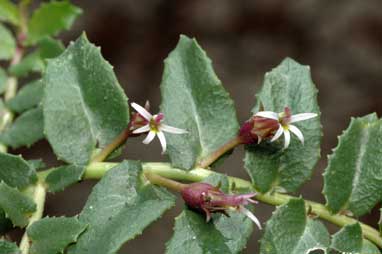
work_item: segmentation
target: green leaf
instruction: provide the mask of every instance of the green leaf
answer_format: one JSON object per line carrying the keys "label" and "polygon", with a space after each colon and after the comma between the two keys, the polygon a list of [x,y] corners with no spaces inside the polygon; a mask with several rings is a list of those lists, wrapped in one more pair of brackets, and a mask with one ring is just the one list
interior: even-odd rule
{"label": "green leaf", "polygon": [[373,244],[369,241],[364,239],[363,242],[362,247],[361,254],[381,254],[380,250]]}
{"label": "green leaf", "polygon": [[0,23],[0,60],[6,60],[11,59],[14,54],[16,45],[15,41],[12,34],[11,33],[7,28]]}
{"label": "green leaf", "polygon": [[41,101],[43,93],[44,86],[42,80],[38,80],[30,83],[21,88],[18,92],[16,96],[7,102],[7,104],[8,108],[14,112],[21,113],[38,105]]}
{"label": "green leaf", "polygon": [[127,127],[129,120],[127,99],[117,80],[110,64],[103,59],[98,48],[91,44],[84,34],[59,57],[49,61],[44,77],[45,93],[43,101],[45,133],[57,156],[67,162],[75,164],[87,164],[98,143],[102,147],[109,143]]}
{"label": "green leaf", "polygon": [[380,155],[382,152],[382,121],[377,118],[376,114],[371,114],[360,118],[353,118],[347,130],[340,136],[338,145],[331,156],[329,156],[329,162],[324,174],[324,192],[329,208],[334,212],[338,212],[341,210],[350,210],[354,215],[359,216],[364,214],[371,210],[378,202],[382,200],[382,159]]}
{"label": "green leaf", "polygon": [[15,243],[2,240],[0,240],[0,254],[19,254],[20,252],[16,244]]}
{"label": "green leaf", "polygon": [[12,224],[11,222],[6,216],[5,212],[0,208],[0,235],[2,235],[8,231],[8,230],[12,228]]}
{"label": "green leaf", "polygon": [[20,15],[19,17],[19,12],[17,6],[9,0],[0,0],[0,21],[6,21],[16,25],[19,23]]}
{"label": "green leaf", "polygon": [[177,254],[188,253],[201,254],[208,253],[212,254],[217,253],[221,254],[232,253],[226,242],[228,241],[214,226],[212,223],[206,223],[205,218],[199,214],[190,210],[186,209],[176,218],[175,225],[174,234],[171,240],[167,244],[166,253],[169,254],[175,253]]}
{"label": "green leaf", "polygon": [[27,161],[29,165],[37,171],[38,170],[42,169],[46,167],[46,165],[43,161],[42,159],[32,159],[34,160],[29,160]]}
{"label": "green leaf", "polygon": [[348,225],[341,229],[340,231],[333,235],[332,241],[331,248],[341,252],[359,253],[361,251],[363,243],[362,232],[361,226],[357,222],[356,224]]}
{"label": "green leaf", "polygon": [[[304,135],[306,145],[302,145],[296,137],[292,138],[291,145],[285,150],[282,149],[284,140],[281,138],[276,143],[264,142],[260,145],[256,145],[247,149],[245,160],[245,166],[257,190],[264,193],[276,186],[280,187],[288,192],[294,192],[305,182],[311,177],[314,168],[320,156],[321,130],[321,126],[319,117],[302,122],[296,123]],[[310,68],[300,64],[291,59],[287,58],[277,67],[265,75],[264,83],[261,91],[256,95],[257,103],[252,112],[255,113],[259,110],[261,103],[266,111],[282,112],[286,106],[290,107],[293,114],[309,112],[320,113],[317,101],[317,90],[311,79]]]}
{"label": "green leaf", "polygon": [[36,205],[32,199],[24,195],[16,189],[9,186],[6,183],[2,182],[0,184],[0,206],[4,211],[7,217],[11,219],[12,223],[16,226],[23,227],[27,225],[29,217],[36,209]]}
{"label": "green leaf", "polygon": [[296,254],[307,253],[307,251],[316,250],[320,249],[326,251],[330,244],[330,236],[323,224],[319,221],[307,218],[303,199],[292,199],[286,204],[278,207],[266,224],[265,230],[262,240],[261,238],[260,254]]}
{"label": "green leaf", "polygon": [[74,183],[80,181],[84,172],[85,168],[83,167],[72,165],[66,165],[54,169],[47,177],[45,181],[48,185],[48,190],[51,192],[55,192],[64,190],[65,188]]}
{"label": "green leaf", "polygon": [[7,79],[8,79],[6,72],[1,68],[0,69],[0,94],[3,94],[6,88]]}
{"label": "green leaf", "polygon": [[66,1],[54,1],[47,3],[42,3],[40,7],[34,12],[28,24],[28,37],[27,42],[32,44],[42,39],[47,36],[52,36],[56,35],[61,31],[65,29],[67,30],[71,27],[75,20],[82,12],[82,10]]}
{"label": "green leaf", "polygon": [[6,153],[0,153],[0,181],[3,181],[10,186],[19,188],[23,188],[36,181],[37,179],[35,171],[21,156],[14,155]]}
{"label": "green leaf", "polygon": [[53,218],[46,217],[34,223],[27,228],[27,233],[32,241],[32,245],[30,250],[30,254],[51,254],[64,253],[64,251],[69,244],[76,242],[79,236],[86,228],[86,224],[81,223],[76,217],[72,217],[68,218],[64,217],[51,217]]}
{"label": "green leaf", "polygon": [[0,135],[0,142],[12,147],[13,148],[18,148],[22,146],[30,146],[36,142],[44,138],[43,127],[43,115],[41,107],[38,107],[27,111],[18,117],[14,123],[2,133]]}
{"label": "green leaf", "polygon": [[232,101],[214,72],[212,66],[211,61],[196,41],[185,36],[181,36],[177,46],[170,54],[165,61],[165,67],[161,87],[162,100],[161,109],[165,116],[166,123],[172,126],[188,130],[188,134],[177,135],[167,134],[168,146],[168,153],[174,166],[187,169],[194,167],[196,163],[206,156],[207,156],[231,139],[237,134],[238,126],[235,109]]}
{"label": "green leaf", "polygon": [[34,51],[23,58],[20,63],[14,65],[9,68],[9,72],[13,75],[19,77],[23,77],[32,72],[36,72],[40,73],[44,71],[46,67],[46,60],[51,58],[55,58],[63,52],[64,48],[63,44],[59,41],[48,37],[49,38],[45,38],[38,42],[38,48]]}
{"label": "green leaf", "polygon": [[79,238],[77,244],[70,248],[69,253],[82,254],[86,253],[97,254],[107,254],[116,253],[122,244],[140,234],[144,228],[160,217],[164,212],[175,204],[175,199],[173,195],[164,189],[142,182],[142,170],[139,162],[129,161],[125,161],[120,164],[109,171],[94,188],[84,208],[79,217],[80,222],[88,225],[87,229]]}
{"label": "green leaf", "polygon": [[[212,218],[211,222],[207,223],[203,214],[194,212],[186,208],[176,219],[175,223],[174,234],[171,240],[166,244],[167,248],[166,253],[170,254],[193,253],[238,253],[245,248],[247,242],[253,230],[253,222],[245,216],[235,211],[229,212],[230,218],[220,214],[214,214]],[[220,186],[221,191],[228,192],[229,188],[228,178],[220,174],[212,174],[202,182],[207,182],[215,186]]]}

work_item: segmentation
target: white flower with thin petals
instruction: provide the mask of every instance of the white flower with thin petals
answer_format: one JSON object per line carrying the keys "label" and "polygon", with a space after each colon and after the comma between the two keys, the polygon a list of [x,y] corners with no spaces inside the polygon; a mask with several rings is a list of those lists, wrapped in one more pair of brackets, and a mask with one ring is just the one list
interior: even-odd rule
{"label": "white flower with thin petals", "polygon": [[165,153],[167,147],[167,143],[165,137],[164,132],[176,134],[184,134],[188,132],[185,130],[170,126],[162,123],[164,117],[163,113],[159,113],[155,115],[153,115],[149,112],[143,107],[135,103],[131,103],[131,105],[145,120],[145,125],[136,129],[131,132],[134,134],[139,134],[147,132],[149,133],[143,141],[144,144],[149,144],[157,135],[162,147],[162,153]]}
{"label": "white flower with thin petals", "polygon": [[284,148],[287,148],[289,146],[291,137],[290,132],[296,135],[303,145],[304,143],[304,137],[301,131],[294,125],[291,123],[302,121],[316,117],[318,115],[315,113],[302,113],[294,115],[291,114],[291,111],[287,106],[282,113],[278,113],[270,111],[261,111],[256,113],[255,116],[257,116],[271,119],[279,121],[279,127],[270,142],[272,142],[278,139],[283,133],[285,139]]}

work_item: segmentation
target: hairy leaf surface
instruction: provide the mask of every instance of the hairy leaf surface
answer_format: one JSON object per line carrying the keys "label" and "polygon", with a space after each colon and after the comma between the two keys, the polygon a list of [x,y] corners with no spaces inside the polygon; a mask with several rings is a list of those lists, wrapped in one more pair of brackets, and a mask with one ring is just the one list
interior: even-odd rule
{"label": "hairy leaf surface", "polygon": [[341,210],[349,210],[357,216],[363,215],[369,211],[382,199],[382,156],[382,121],[377,118],[376,114],[371,114],[360,118],[353,118],[347,130],[340,136],[338,145],[331,156],[329,156],[329,163],[324,175],[324,192],[329,208],[334,212],[338,212]]}
{"label": "hairy leaf surface", "polygon": [[[307,120],[295,124],[303,133],[305,140],[304,146],[293,134],[290,146],[283,151],[284,138],[282,137],[274,143],[264,142],[260,145],[256,145],[247,149],[245,160],[245,166],[257,190],[261,192],[268,192],[272,187],[279,186],[289,192],[297,191],[298,188],[311,177],[315,165],[320,157],[321,129],[320,118],[316,118]],[[262,89],[256,96],[257,103],[252,112],[255,113],[259,111],[260,105],[263,105],[264,110],[278,112],[282,112],[287,105],[292,111],[292,114],[305,113],[307,112],[320,114],[317,102],[317,89],[312,81],[309,66],[300,65],[300,64],[291,59],[287,58],[278,66],[270,72],[266,73]]]}
{"label": "hairy leaf surface", "polygon": [[74,43],[69,46],[63,54],[49,62],[44,76],[45,92],[43,101],[44,123],[45,134],[57,156],[66,162],[79,165],[84,165],[88,163],[93,152],[96,148],[97,142],[101,148],[109,143],[127,127],[129,119],[127,99],[117,80],[110,64],[101,57],[100,50],[88,41],[84,34]]}
{"label": "hairy leaf surface", "polygon": [[0,181],[4,181],[7,184],[13,187],[22,188],[27,187],[30,183],[34,183],[36,179],[36,174],[34,168],[20,156],[18,156],[6,153],[0,153]]}
{"label": "hairy leaf surface", "polygon": [[177,46],[169,55],[165,62],[165,67],[161,84],[161,89],[162,99],[161,110],[165,115],[165,120],[167,124],[187,130],[190,133],[179,135],[167,134],[168,146],[168,153],[174,166],[186,169],[192,168],[202,158],[210,154],[237,134],[238,126],[236,114],[233,102],[217,77],[212,67],[211,61],[195,40],[185,36],[181,36]]}
{"label": "hairy leaf surface", "polygon": [[109,254],[116,253],[119,248],[126,242],[141,234],[144,229],[155,220],[159,218],[164,212],[175,204],[174,196],[164,189],[142,182],[141,167],[140,162],[126,161],[120,164],[109,171],[94,188],[84,208],[79,217],[80,222],[88,225],[87,229],[79,238],[77,244],[70,249],[69,253],[76,254]]}
{"label": "hairy leaf surface", "polygon": [[85,230],[87,225],[82,223],[75,217],[47,217],[37,221],[27,228],[27,233],[32,242],[30,250],[30,254],[51,254],[64,253],[64,251],[69,244],[76,242],[80,234]]}
{"label": "hairy leaf surface", "polygon": [[4,211],[6,215],[12,222],[16,226],[23,227],[27,225],[29,217],[36,209],[36,205],[32,199],[26,196],[16,189],[9,186],[6,183],[2,182],[0,184],[0,206]]}
{"label": "hairy leaf surface", "polygon": [[10,146],[13,148],[18,148],[22,146],[30,146],[39,140],[44,138],[43,127],[43,118],[42,107],[31,109],[25,112],[16,119],[14,123],[2,133],[0,135],[0,141],[8,146]]}
{"label": "hairy leaf surface", "polygon": [[328,232],[324,226],[320,221],[310,219],[306,216],[304,201],[301,199],[291,199],[288,203],[277,208],[270,220],[267,221],[264,234],[261,240],[260,253],[263,254],[300,254],[305,253],[311,250],[316,250],[320,249],[326,251],[330,244],[330,237]]}

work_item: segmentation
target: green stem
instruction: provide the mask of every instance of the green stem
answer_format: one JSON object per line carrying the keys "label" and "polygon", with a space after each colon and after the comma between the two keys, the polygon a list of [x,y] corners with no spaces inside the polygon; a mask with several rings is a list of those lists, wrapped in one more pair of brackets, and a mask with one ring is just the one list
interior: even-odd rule
{"label": "green stem", "polygon": [[[34,201],[36,204],[36,210],[30,218],[29,220],[28,227],[31,225],[36,221],[42,218],[43,214],[45,201],[46,197],[46,190],[42,183],[38,182],[34,188],[34,192],[33,197]],[[19,247],[21,251],[22,254],[27,254],[29,253],[30,245],[30,241],[28,236],[26,232],[25,232],[21,240]]]}
{"label": "green stem", "polygon": [[[380,248],[382,248],[382,239],[379,232],[375,229],[371,227],[345,215],[333,214],[323,205],[319,203],[307,200],[305,200],[307,211],[325,220],[341,227],[359,222],[362,228],[364,237],[375,243]],[[141,163],[145,174],[155,174],[160,176],[163,178],[168,178],[174,180],[190,182],[196,182],[201,181],[215,172],[201,168],[198,168],[188,171],[170,167],[172,166],[168,163],[153,162],[149,163]],[[86,169],[84,179],[99,179],[110,169],[118,163],[91,163]],[[255,198],[264,203],[276,206],[286,204],[293,196],[277,193],[268,193],[264,194],[258,193]],[[248,181],[234,177],[228,177],[231,184],[234,183],[237,189],[253,189],[252,184]]]}
{"label": "green stem", "polygon": [[230,140],[211,154],[204,158],[199,162],[198,166],[202,168],[206,168],[208,167],[219,158],[227,152],[231,150],[237,146],[242,143],[242,141],[240,137],[238,135]]}

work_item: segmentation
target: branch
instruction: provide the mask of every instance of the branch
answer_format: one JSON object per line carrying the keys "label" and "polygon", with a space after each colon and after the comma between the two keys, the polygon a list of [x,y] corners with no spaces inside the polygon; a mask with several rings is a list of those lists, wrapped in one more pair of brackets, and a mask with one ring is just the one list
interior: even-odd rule
{"label": "branch", "polygon": [[[316,215],[322,219],[341,227],[356,223],[360,223],[364,237],[375,243],[378,247],[382,248],[382,239],[379,232],[372,227],[362,223],[355,219],[345,215],[333,214],[323,205],[319,203],[307,200],[305,200],[306,208],[309,213]],[[212,174],[215,174],[212,171],[201,168],[197,168],[187,171],[171,167],[169,163],[152,162],[148,163],[141,163],[146,176],[149,173],[158,175],[162,177],[174,180],[190,182],[198,182],[203,180]],[[110,169],[119,163],[92,163],[87,167],[84,175],[84,179],[99,179]],[[257,193],[256,199],[267,204],[276,206],[286,204],[293,196],[277,193]],[[228,176],[230,184],[235,184],[236,188],[241,189],[253,189],[253,185],[248,181],[238,178]]]}
{"label": "branch", "polygon": [[[28,227],[34,223],[36,221],[42,218],[43,214],[46,195],[46,190],[42,183],[38,182],[34,188],[34,192],[33,197],[34,201],[36,204],[36,210],[30,218],[29,221],[27,228]],[[28,254],[29,252],[30,245],[30,241],[28,236],[26,232],[25,232],[21,240],[19,247],[21,251],[22,254]]]}

